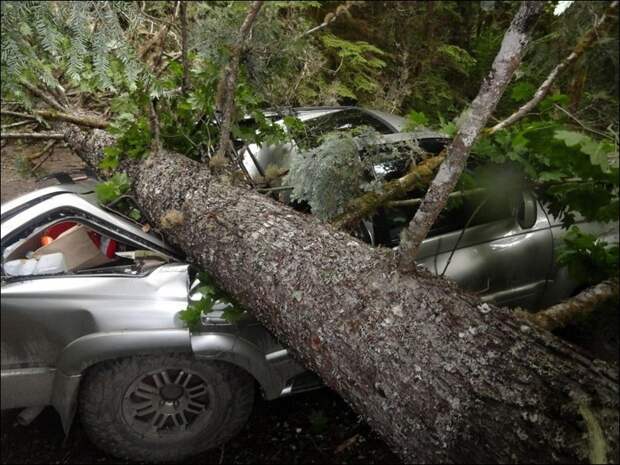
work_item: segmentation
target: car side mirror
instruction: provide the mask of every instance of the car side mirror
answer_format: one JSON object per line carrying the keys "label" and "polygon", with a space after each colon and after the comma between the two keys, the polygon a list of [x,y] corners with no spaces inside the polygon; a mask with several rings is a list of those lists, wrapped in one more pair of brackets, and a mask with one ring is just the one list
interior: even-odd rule
{"label": "car side mirror", "polygon": [[531,192],[523,192],[521,195],[519,208],[517,214],[517,220],[522,229],[529,229],[533,227],[536,222],[537,218],[537,202],[534,196]]}

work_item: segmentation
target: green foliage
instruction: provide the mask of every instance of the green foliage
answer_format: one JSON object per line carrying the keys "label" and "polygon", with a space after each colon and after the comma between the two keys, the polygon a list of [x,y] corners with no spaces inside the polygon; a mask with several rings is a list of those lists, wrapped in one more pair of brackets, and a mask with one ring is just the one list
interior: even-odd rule
{"label": "green foliage", "polygon": [[308,202],[314,214],[324,220],[334,217],[343,211],[343,206],[360,192],[360,184],[364,174],[364,166],[359,158],[357,145],[350,134],[334,133],[327,135],[321,145],[315,149],[301,153],[292,160],[289,172],[282,183],[295,187],[290,196],[295,200]]}
{"label": "green foliage", "polygon": [[583,153],[589,155],[591,164],[595,166],[599,166],[604,173],[610,173],[609,158],[613,158],[615,146],[608,140],[598,141],[594,141],[589,135],[580,132],[564,130],[556,130],[553,137],[564,142],[567,147],[576,147]]}
{"label": "green foliage", "polygon": [[512,99],[516,102],[524,102],[530,100],[533,96],[536,89],[531,83],[527,82],[520,82],[512,87],[510,95]]}
{"label": "green foliage", "polygon": [[[396,146],[384,147],[376,144],[379,134],[371,128],[361,127],[347,132],[332,132],[325,135],[320,139],[320,145],[300,153],[292,159],[288,174],[283,178],[283,183],[293,187],[291,194],[292,199],[308,203],[315,215],[324,220],[332,218],[343,212],[348,202],[368,190],[380,189],[381,185],[380,179],[373,180],[370,174],[371,168],[378,163],[396,158],[402,158],[402,147]],[[417,147],[407,147],[407,152],[414,151]]]}
{"label": "green foliage", "polygon": [[612,221],[618,218],[618,147],[609,139],[595,139],[586,133],[568,129],[560,121],[548,119],[543,121],[527,121],[479,141],[473,151],[479,159],[497,163],[510,163],[519,168],[531,183],[548,183],[540,194],[549,204],[553,215],[563,215],[563,221],[567,226],[575,222],[575,213],[581,214],[586,220],[603,221]]}
{"label": "green foliage", "polygon": [[412,109],[407,115],[407,124],[405,130],[409,131],[417,128],[421,126],[423,127],[428,125],[429,121],[426,115],[422,112],[418,112]]}
{"label": "green foliage", "polygon": [[145,68],[138,60],[134,50],[125,38],[140,19],[138,5],[131,2],[101,2],[92,0],[76,2],[54,2],[42,1],[20,2],[2,1],[2,93],[20,95],[19,80],[25,78],[36,84],[41,83],[49,89],[61,88],[58,76],[68,77],[68,84],[90,92],[101,89],[116,91],[120,89],[134,90],[139,77],[145,73]]}
{"label": "green foliage", "polygon": [[572,226],[564,237],[564,242],[560,248],[558,256],[558,263],[567,267],[571,278],[584,285],[592,285],[610,277],[618,275],[619,248],[617,244],[611,245],[598,239],[593,235],[582,232],[578,227]]}
{"label": "green foliage", "polygon": [[100,203],[105,205],[115,200],[130,189],[130,182],[126,173],[116,173],[106,181],[98,183],[95,188],[97,199]]}
{"label": "green foliage", "polygon": [[444,44],[437,48],[437,52],[443,61],[452,69],[459,72],[467,77],[476,64],[476,59],[471,56],[466,50],[455,45]]}
{"label": "green foliage", "polygon": [[117,168],[121,157],[125,156],[131,159],[138,159],[147,154],[150,147],[152,137],[151,133],[149,120],[144,116],[136,117],[129,113],[121,113],[110,127],[109,131],[117,136],[116,144],[104,148],[104,157],[100,164],[101,169],[113,169]]}
{"label": "green foliage", "polygon": [[340,96],[358,100],[362,97],[376,91],[378,87],[377,77],[380,70],[386,66],[386,62],[379,57],[385,54],[380,48],[363,41],[351,41],[343,39],[327,32],[321,36],[321,41],[328,51],[333,51],[338,59],[338,64],[335,72],[337,79],[333,84],[336,93]]}
{"label": "green foliage", "polygon": [[249,315],[226,294],[218,288],[211,277],[206,272],[199,272],[197,277],[201,285],[197,288],[197,292],[203,295],[199,301],[190,303],[187,308],[180,312],[179,317],[187,326],[192,331],[199,329],[202,316],[211,312],[217,307],[224,310],[221,317],[233,325],[247,318]]}

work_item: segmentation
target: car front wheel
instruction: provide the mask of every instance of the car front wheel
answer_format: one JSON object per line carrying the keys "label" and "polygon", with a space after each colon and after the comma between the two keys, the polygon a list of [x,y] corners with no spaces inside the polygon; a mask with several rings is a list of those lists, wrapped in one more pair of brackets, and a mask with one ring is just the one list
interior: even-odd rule
{"label": "car front wheel", "polygon": [[80,413],[81,421],[91,441],[102,450],[120,458],[140,461],[159,462],[175,461],[218,446],[232,438],[245,424],[252,410],[254,395],[253,379],[245,372],[231,365],[219,362],[197,360],[187,355],[166,355],[162,356],[137,356],[102,363],[90,369],[86,374],[80,394]]}

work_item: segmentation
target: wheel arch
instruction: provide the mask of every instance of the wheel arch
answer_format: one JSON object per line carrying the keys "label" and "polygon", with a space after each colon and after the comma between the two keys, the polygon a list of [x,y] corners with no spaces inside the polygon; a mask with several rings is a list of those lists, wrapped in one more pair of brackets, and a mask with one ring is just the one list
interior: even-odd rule
{"label": "wheel arch", "polygon": [[73,341],[64,348],[57,361],[57,369],[53,384],[51,398],[51,404],[59,413],[64,431],[68,434],[76,412],[80,383],[83,374],[88,368],[103,362],[128,356],[170,353],[191,353],[189,329],[168,329],[166,330],[126,331],[119,331],[89,334]]}
{"label": "wheel arch", "polygon": [[282,396],[291,378],[305,371],[305,369],[290,357],[287,350],[280,347],[274,351],[267,353],[254,344],[236,335],[216,332],[192,335],[191,340],[192,350],[195,357],[199,359],[222,361],[234,365],[250,374],[257,382],[261,388],[266,399],[270,400]]}

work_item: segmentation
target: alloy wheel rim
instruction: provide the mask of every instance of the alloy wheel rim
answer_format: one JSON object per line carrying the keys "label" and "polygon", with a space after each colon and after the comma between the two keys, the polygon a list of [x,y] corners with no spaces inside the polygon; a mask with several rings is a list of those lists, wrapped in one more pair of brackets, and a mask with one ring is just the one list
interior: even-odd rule
{"label": "alloy wheel rim", "polygon": [[164,437],[172,438],[198,428],[210,418],[212,391],[208,383],[197,373],[187,369],[171,368],[165,368],[152,371],[137,378],[126,391],[122,400],[122,412],[125,421],[130,428],[143,436]]}

